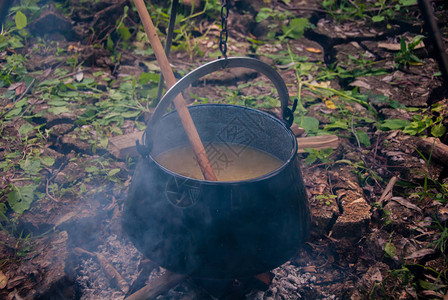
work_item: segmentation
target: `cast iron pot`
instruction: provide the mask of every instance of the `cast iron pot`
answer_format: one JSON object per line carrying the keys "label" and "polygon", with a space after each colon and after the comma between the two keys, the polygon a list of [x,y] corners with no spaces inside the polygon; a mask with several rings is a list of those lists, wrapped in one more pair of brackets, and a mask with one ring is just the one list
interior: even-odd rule
{"label": "cast iron pot", "polygon": [[[189,73],[174,85],[165,95],[157,107],[148,125],[143,144],[143,154],[138,163],[133,177],[124,211],[123,226],[138,249],[145,255],[168,270],[201,278],[241,278],[265,272],[279,266],[290,258],[304,242],[309,228],[309,213],[306,194],[297,157],[297,140],[289,127],[292,122],[292,113],[288,106],[288,91],[280,75],[267,64],[253,58],[228,58],[211,62]],[[266,75],[276,87],[281,101],[283,120],[261,111],[234,105],[212,104],[190,106],[189,110],[208,154],[212,165],[236,158],[241,152],[232,153],[233,157],[222,157],[207,146],[211,141],[229,144],[236,143],[248,147],[253,147],[271,154],[282,160],[283,164],[276,170],[260,177],[247,180],[231,182],[216,182],[191,178],[174,173],[155,161],[155,157],[166,150],[189,144],[176,110],[163,115],[176,95],[200,77],[223,68],[244,67],[254,69]]]}

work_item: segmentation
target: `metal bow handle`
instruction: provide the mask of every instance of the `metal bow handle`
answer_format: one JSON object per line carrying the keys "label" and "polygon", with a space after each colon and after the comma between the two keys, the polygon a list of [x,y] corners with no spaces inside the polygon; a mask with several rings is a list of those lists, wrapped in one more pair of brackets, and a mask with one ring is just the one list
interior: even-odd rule
{"label": "metal bow handle", "polygon": [[267,64],[257,59],[245,57],[234,57],[230,58],[224,58],[215,60],[197,68],[186,75],[168,90],[158,104],[148,124],[148,128],[152,128],[163,115],[171,103],[177,95],[191,84],[206,75],[222,69],[229,68],[243,67],[255,70],[267,76],[272,82],[276,88],[281,102],[282,117],[285,123],[291,126],[294,118],[293,113],[295,106],[293,106],[293,110],[288,108],[289,94],[285,83],[277,71]]}

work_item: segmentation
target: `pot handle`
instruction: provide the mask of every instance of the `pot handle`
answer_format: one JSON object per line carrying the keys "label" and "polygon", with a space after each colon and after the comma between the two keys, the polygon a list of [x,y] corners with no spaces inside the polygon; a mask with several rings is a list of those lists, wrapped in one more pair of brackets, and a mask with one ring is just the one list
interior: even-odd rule
{"label": "pot handle", "polygon": [[157,106],[148,124],[148,128],[152,128],[152,126],[158,122],[168,108],[170,104],[179,93],[185,89],[191,84],[204,76],[220,69],[242,67],[253,69],[263,74],[269,78],[277,89],[281,103],[282,117],[285,123],[291,126],[294,118],[293,113],[296,105],[293,106],[293,110],[288,108],[289,94],[285,83],[277,71],[267,64],[255,58],[243,57],[234,57],[230,58],[221,58],[205,64],[190,72],[179,80],[165,94]]}

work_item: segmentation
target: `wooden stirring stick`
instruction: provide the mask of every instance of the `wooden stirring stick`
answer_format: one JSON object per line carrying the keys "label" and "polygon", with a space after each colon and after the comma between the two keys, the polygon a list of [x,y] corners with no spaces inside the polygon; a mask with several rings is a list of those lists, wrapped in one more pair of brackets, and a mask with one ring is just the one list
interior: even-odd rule
{"label": "wooden stirring stick", "polygon": [[[186,106],[183,98],[180,93],[174,100],[174,103],[179,115],[181,121],[196,157],[202,172],[206,180],[217,181],[217,178],[213,171],[203,145],[190,114]],[[155,28],[144,3],[143,0],[134,0],[134,3],[138,11],[138,13],[143,23],[145,31],[147,35],[161,69],[161,71],[166,81],[166,84],[168,89],[175,84],[176,80],[161,43],[157,35]]]}

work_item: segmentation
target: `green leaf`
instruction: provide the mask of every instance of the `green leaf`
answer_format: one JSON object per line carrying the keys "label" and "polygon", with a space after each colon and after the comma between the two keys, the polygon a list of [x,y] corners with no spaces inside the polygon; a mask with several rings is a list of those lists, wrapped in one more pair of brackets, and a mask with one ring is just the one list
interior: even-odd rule
{"label": "green leaf", "polygon": [[256,22],[259,23],[268,18],[272,15],[272,9],[268,8],[261,8],[256,17]]}
{"label": "green leaf", "polygon": [[110,35],[109,35],[107,39],[106,48],[110,51],[112,51],[114,48],[114,43]]}
{"label": "green leaf", "polygon": [[108,172],[108,176],[113,176],[119,172],[120,172],[120,169],[118,168],[114,168],[116,169],[112,169]]}
{"label": "green leaf", "polygon": [[40,157],[40,159],[41,163],[45,165],[46,166],[50,167],[55,163],[55,159],[49,156],[43,156],[45,157]]}
{"label": "green leaf", "polygon": [[90,173],[98,172],[100,170],[95,166],[89,166],[85,168],[86,173],[87,172]]}
{"label": "green leaf", "polygon": [[409,6],[417,4],[417,0],[399,0],[400,5],[405,6]]}
{"label": "green leaf", "polygon": [[373,16],[372,19],[373,22],[381,22],[386,18],[383,16]]}
{"label": "green leaf", "polygon": [[123,40],[126,41],[131,37],[131,34],[129,28],[122,23],[117,30]]}
{"label": "green leaf", "polygon": [[58,79],[48,79],[43,81],[37,86],[41,87],[39,86],[55,86],[59,84],[60,82],[60,80]]}
{"label": "green leaf", "polygon": [[291,20],[289,24],[289,26],[284,26],[283,28],[283,32],[285,37],[289,37],[295,39],[301,38],[304,32],[306,27],[308,24],[308,19],[304,18],[296,18],[292,20]]}
{"label": "green leaf", "polygon": [[15,213],[20,214],[29,209],[31,204],[34,200],[34,196],[37,186],[33,184],[29,184],[31,185],[27,185],[19,187],[14,187],[16,189],[8,194],[8,203],[11,208]]}
{"label": "green leaf", "polygon": [[56,107],[52,107],[47,110],[55,115],[60,115],[58,114],[69,112],[69,109],[65,106],[58,106]]}
{"label": "green leaf", "polygon": [[440,123],[435,125],[431,128],[431,134],[435,137],[442,137],[446,131],[446,128],[442,125],[444,124]]}
{"label": "green leaf", "polygon": [[135,124],[136,125],[137,129],[142,131],[146,129],[146,125],[145,123],[136,121]]}
{"label": "green leaf", "polygon": [[150,83],[148,82],[152,82],[157,83],[160,79],[160,75],[156,73],[152,73],[142,72],[138,79],[138,83],[144,85]]}
{"label": "green leaf", "polygon": [[24,160],[20,161],[20,163],[19,164],[21,169],[24,170],[25,173],[29,175],[37,175],[42,168],[41,169],[41,164],[40,160],[35,158],[30,158],[28,157]]}
{"label": "green leaf", "polygon": [[298,125],[303,128],[309,133],[317,133],[317,132],[319,128],[319,122],[316,118],[307,116],[304,116],[301,121]]}
{"label": "green leaf", "polygon": [[21,12],[22,11],[17,11],[15,15],[15,23],[18,30],[22,29],[27,26],[27,19],[26,15]]}
{"label": "green leaf", "polygon": [[396,255],[397,251],[396,247],[395,246],[392,242],[387,242],[384,248],[385,253],[387,257],[392,258]]}
{"label": "green leaf", "polygon": [[80,191],[81,193],[85,193],[87,190],[87,189],[84,183],[83,182],[80,186]]}
{"label": "green leaf", "polygon": [[19,134],[23,136],[27,136],[28,134],[34,130],[34,126],[30,125],[32,124],[26,123],[22,125],[21,125],[18,131],[19,131]]}
{"label": "green leaf", "polygon": [[361,130],[356,130],[356,134],[360,143],[363,145],[370,148],[371,144],[369,135],[365,132]]}
{"label": "green leaf", "polygon": [[401,52],[405,52],[407,48],[406,43],[404,38],[401,38],[400,40],[400,44]]}
{"label": "green leaf", "polygon": [[130,118],[138,116],[140,113],[140,111],[128,111],[124,112],[120,115],[124,118]]}
{"label": "green leaf", "polygon": [[332,123],[328,124],[324,127],[324,131],[325,130],[342,129],[344,129],[342,130],[348,129],[348,124],[346,120],[337,120]]}
{"label": "green leaf", "polygon": [[311,154],[305,159],[304,163],[305,161],[305,164],[310,165],[312,164],[318,159],[316,155],[315,154]]}
{"label": "green leaf", "polygon": [[105,149],[107,149],[108,143],[108,138],[106,136],[102,136],[104,137],[101,137],[100,142],[100,146]]}
{"label": "green leaf", "polygon": [[388,119],[381,123],[379,123],[377,124],[377,128],[383,131],[396,130],[404,129],[408,124],[409,126],[409,121],[400,119]]}

